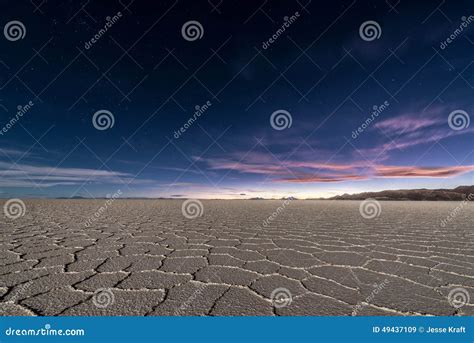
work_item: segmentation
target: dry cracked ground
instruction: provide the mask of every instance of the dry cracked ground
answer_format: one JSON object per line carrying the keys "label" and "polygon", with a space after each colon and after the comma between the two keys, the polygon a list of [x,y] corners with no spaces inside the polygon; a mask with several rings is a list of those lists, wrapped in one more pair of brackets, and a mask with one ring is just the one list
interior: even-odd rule
{"label": "dry cracked ground", "polygon": [[[461,288],[474,299],[473,205],[467,203],[444,228],[439,224],[461,203],[445,202],[381,202],[382,210],[378,218],[364,219],[360,214],[358,201],[293,201],[281,211],[282,201],[202,201],[204,212],[201,217],[190,219],[183,217],[180,200],[116,200],[104,210],[105,200],[27,200],[25,216],[14,220],[0,216],[0,315],[215,315],[474,315],[472,301],[461,307],[451,305],[448,295],[452,289]],[[279,214],[264,227],[263,222],[276,210]],[[88,228],[85,224],[97,211],[101,212]],[[272,299],[275,288],[280,290],[277,299]]]}

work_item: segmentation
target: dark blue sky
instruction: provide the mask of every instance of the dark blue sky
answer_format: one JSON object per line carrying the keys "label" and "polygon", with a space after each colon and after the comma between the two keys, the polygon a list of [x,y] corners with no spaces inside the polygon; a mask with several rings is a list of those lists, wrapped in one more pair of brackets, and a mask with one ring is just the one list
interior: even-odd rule
{"label": "dark blue sky", "polygon": [[[22,24],[19,37],[5,30],[0,39],[0,197],[71,196],[100,197],[120,191],[126,196],[235,198],[296,196],[304,198],[374,190],[405,188],[449,188],[474,182],[473,125],[468,125],[474,111],[474,14],[472,1],[441,2],[385,1],[295,1],[250,2],[121,0],[100,3],[83,1],[0,1],[1,27]],[[95,112],[105,110],[115,123],[103,131],[92,125]],[[189,21],[197,22],[198,37],[183,37],[182,28]],[[272,125],[271,117],[273,113],[291,118],[291,127]],[[359,28],[369,21],[377,37],[365,36]],[[23,106],[22,115],[17,115],[18,106]]]}

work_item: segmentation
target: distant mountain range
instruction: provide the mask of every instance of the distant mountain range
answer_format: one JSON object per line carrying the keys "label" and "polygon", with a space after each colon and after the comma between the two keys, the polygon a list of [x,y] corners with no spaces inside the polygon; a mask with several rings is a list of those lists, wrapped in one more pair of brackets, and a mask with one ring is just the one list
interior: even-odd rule
{"label": "distant mountain range", "polygon": [[[395,190],[387,190],[376,192],[367,192],[355,194],[345,194],[336,196],[329,198],[312,198],[300,199],[303,200],[364,200],[370,198],[381,200],[415,201],[461,201],[465,199],[474,201],[474,185],[469,186],[460,186],[453,189],[417,189]],[[173,198],[161,197],[157,198],[135,197],[120,197],[116,199],[131,200],[159,200],[163,199],[168,200],[184,200],[188,198],[183,196],[182,198]],[[301,200],[292,196],[276,199],[259,197],[248,198],[247,200]],[[82,199],[91,199],[80,196],[75,196],[70,198],[64,197],[59,197],[55,199],[73,199],[77,200]],[[105,197],[97,197],[96,199],[109,199]],[[224,200],[216,198],[211,200]]]}
{"label": "distant mountain range", "polygon": [[329,200],[364,200],[370,198],[381,200],[397,200],[404,201],[402,200],[421,201],[456,201],[463,200],[469,197],[469,200],[474,200],[474,185],[469,186],[462,186],[452,189],[423,189],[401,190],[388,190],[377,192],[368,192],[356,194],[345,194],[329,198]]}

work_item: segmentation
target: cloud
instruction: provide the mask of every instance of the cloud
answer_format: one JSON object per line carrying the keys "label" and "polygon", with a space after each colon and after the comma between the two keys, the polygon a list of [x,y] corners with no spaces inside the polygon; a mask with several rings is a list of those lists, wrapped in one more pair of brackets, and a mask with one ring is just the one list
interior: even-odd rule
{"label": "cloud", "polygon": [[467,172],[474,171],[474,165],[469,165],[465,166],[460,166],[438,167],[422,167],[400,166],[375,166],[375,174],[377,177],[390,178],[401,178],[405,177],[414,178],[442,178],[455,176],[467,173]]}
{"label": "cloud", "polygon": [[307,174],[295,177],[290,177],[272,180],[278,182],[307,183],[325,183],[351,181],[366,180],[370,178],[446,178],[461,175],[469,172],[474,171],[474,165],[460,166],[434,167],[397,166],[391,166],[380,165],[370,168],[368,174],[348,174],[316,175]]}
{"label": "cloud", "polygon": [[327,163],[315,161],[308,161],[286,160],[280,156],[274,156],[270,154],[256,153],[242,153],[240,154],[234,154],[229,158],[200,158],[199,161],[207,163],[209,169],[216,170],[233,170],[241,173],[270,175],[279,176],[283,176],[294,173],[300,173],[306,170],[346,171],[350,171],[362,166],[361,164],[347,164]]}
{"label": "cloud", "polygon": [[169,167],[162,167],[152,166],[148,166],[148,168],[155,169],[164,170],[175,171],[183,173],[201,174],[198,170],[195,170],[191,168],[187,168]]}
{"label": "cloud", "polygon": [[353,170],[362,166],[360,163],[344,164],[325,163],[321,162],[301,162],[291,161],[286,163],[287,166],[293,168],[307,168],[321,170],[325,170],[344,171]]}
{"label": "cloud", "polygon": [[0,162],[0,186],[5,187],[49,187],[61,185],[77,185],[87,182],[112,184],[127,183],[139,183],[148,182],[145,180],[135,180],[133,174],[113,171],[82,168],[71,168],[27,165],[28,164],[18,164],[6,162]]}
{"label": "cloud", "polygon": [[[376,165],[371,165],[367,163],[358,162],[344,163],[326,163],[318,161],[311,162],[307,161],[286,161],[280,162],[273,158],[273,163],[268,162],[254,163],[240,162],[222,158],[218,159],[201,159],[200,162],[207,162],[211,169],[233,170],[241,173],[270,175],[272,182],[307,183],[328,183],[364,180],[382,178],[444,178],[457,176],[474,170],[474,166],[470,165],[464,166],[446,166],[434,167],[412,166],[393,166],[380,164]],[[268,157],[261,160],[269,161]]]}
{"label": "cloud", "polygon": [[6,155],[9,156],[19,156],[28,155],[28,153],[27,152],[16,149],[6,148],[0,148],[0,154]]}
{"label": "cloud", "polygon": [[424,118],[414,117],[411,115],[402,115],[400,116],[382,121],[375,124],[374,127],[378,128],[382,130],[388,134],[399,134],[408,133],[440,124],[447,122],[439,118]]}
{"label": "cloud", "polygon": [[210,169],[217,170],[233,170],[238,171],[244,173],[256,174],[273,175],[282,175],[286,174],[284,166],[274,164],[266,163],[249,163],[239,162],[221,159],[209,159],[205,161],[208,162]]}
{"label": "cloud", "polygon": [[388,153],[393,150],[402,150],[419,145],[437,142],[447,138],[466,134],[470,133],[474,133],[474,128],[470,128],[458,131],[455,131],[448,128],[446,129],[439,129],[435,128],[423,131],[414,131],[408,134],[403,135],[394,138],[390,141],[374,148],[358,149],[357,152],[366,158],[370,156],[375,156],[374,160],[380,161],[389,158]]}
{"label": "cloud", "polygon": [[377,122],[373,127],[383,130],[386,135],[396,135],[409,133],[438,125],[447,124],[447,114],[449,114],[449,110],[444,106],[434,106],[424,112],[414,111],[405,113],[392,118]]}
{"label": "cloud", "polygon": [[366,179],[366,175],[354,173],[360,168],[365,168],[365,165],[357,164],[347,164],[327,163],[315,161],[297,161],[293,160],[287,161],[280,161],[269,154],[265,155],[260,153],[256,154],[245,155],[240,158],[240,162],[224,158],[210,159],[200,159],[201,162],[206,162],[210,169],[221,170],[232,170],[240,173],[268,175],[272,176],[274,182],[290,182],[294,183],[313,182],[336,182]]}
{"label": "cloud", "polygon": [[375,156],[375,160],[381,161],[389,158],[390,151],[398,149],[403,150],[412,147],[431,143],[443,140],[450,137],[468,134],[474,132],[473,128],[456,131],[451,129],[448,124],[448,117],[450,110],[445,106],[435,106],[424,112],[411,112],[387,119],[374,124],[374,129],[379,129],[386,139],[384,143],[376,147],[372,147],[359,149],[355,152],[362,154],[364,157]]}
{"label": "cloud", "polygon": [[281,182],[302,183],[328,183],[337,182],[350,181],[365,180],[369,177],[363,175],[348,174],[350,175],[304,175],[293,178],[285,178],[273,180],[276,182]]}

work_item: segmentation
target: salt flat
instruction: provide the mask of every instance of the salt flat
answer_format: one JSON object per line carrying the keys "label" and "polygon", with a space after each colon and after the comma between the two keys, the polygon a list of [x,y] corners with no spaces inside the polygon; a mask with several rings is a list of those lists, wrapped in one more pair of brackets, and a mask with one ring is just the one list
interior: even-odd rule
{"label": "salt flat", "polygon": [[[337,315],[474,315],[474,207],[472,203],[466,204],[444,225],[440,224],[461,202],[380,202],[381,213],[373,219],[364,218],[359,211],[360,201],[290,201],[282,208],[283,201],[202,200],[202,216],[192,219],[183,216],[181,200],[117,200],[109,202],[98,200],[25,200],[26,215],[14,220],[0,215],[0,315]],[[450,291],[459,290],[472,299],[461,306],[450,299]]]}

